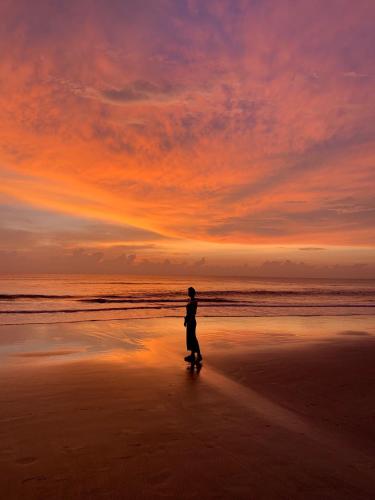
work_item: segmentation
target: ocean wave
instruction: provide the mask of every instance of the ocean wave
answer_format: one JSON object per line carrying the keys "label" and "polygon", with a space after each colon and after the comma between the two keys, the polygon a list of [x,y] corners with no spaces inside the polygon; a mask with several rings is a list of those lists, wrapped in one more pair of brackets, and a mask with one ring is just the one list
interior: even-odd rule
{"label": "ocean wave", "polygon": [[370,289],[349,289],[343,290],[321,289],[288,290],[271,290],[267,289],[261,290],[230,290],[226,291],[222,290],[213,290],[201,291],[198,297],[201,301],[201,297],[238,295],[239,296],[292,296],[335,296],[373,296],[375,299],[375,288]]}
{"label": "ocean wave", "polygon": [[0,300],[9,300],[30,299],[75,299],[80,297],[81,296],[69,295],[58,295],[36,294],[0,294]]}
{"label": "ocean wave", "polygon": [[[161,303],[159,302],[167,303],[171,303],[186,304],[187,301],[186,298],[176,299],[154,298],[135,298],[133,295],[129,298],[110,298],[100,297],[96,298],[80,299],[80,302],[91,303]],[[215,298],[199,298],[199,303],[213,302],[218,303],[238,303],[238,300],[233,299]]]}
{"label": "ocean wave", "polygon": [[[76,319],[61,321],[62,320],[44,322],[40,321],[26,322],[20,322],[4,323],[0,324],[0,327],[13,326],[40,325],[50,325],[67,324],[80,323],[103,322],[128,321],[140,320],[171,319],[181,319],[181,315],[161,315],[157,316],[145,316],[131,317],[109,318],[92,318]],[[275,318],[296,317],[300,318],[307,317],[349,317],[370,316],[366,313],[354,312],[346,312],[331,314],[324,314],[316,312],[310,313],[296,313],[285,315],[279,315],[275,314],[271,315],[261,314],[253,314],[209,315],[201,315],[200,318],[249,318]]]}
{"label": "ocean wave", "polygon": [[[333,289],[276,290],[265,289],[263,290],[206,290],[200,291],[198,298],[199,302],[227,302],[234,301],[234,297],[256,297],[260,296],[265,297],[307,297],[311,296],[338,297],[373,297],[375,300],[375,289],[345,289],[341,290]],[[35,300],[75,300],[83,302],[103,303],[118,302],[186,302],[185,294],[181,292],[169,291],[154,291],[152,292],[144,292],[137,294],[92,294],[88,295],[56,294],[5,294],[7,293],[0,294],[0,301]]]}
{"label": "ocean wave", "polygon": [[71,309],[32,310],[6,310],[0,311],[0,314],[46,314],[69,313],[81,313],[85,312],[88,313],[92,312],[115,311],[135,310],[152,309],[158,309],[175,308],[175,306],[153,306],[123,307],[117,308],[113,307],[103,308]]}
{"label": "ocean wave", "polygon": [[[77,308],[49,309],[32,309],[24,310],[20,309],[14,310],[0,310],[0,314],[47,314],[70,313],[86,313],[97,312],[116,311],[137,310],[172,309],[183,308],[183,306],[158,304],[159,305],[120,307]],[[337,303],[331,304],[277,304],[257,303],[253,302],[249,303],[243,302],[237,302],[239,303],[220,304],[220,307],[225,308],[270,308],[287,308],[291,309],[306,308],[314,308],[318,309],[323,308],[375,308],[375,304],[357,304],[359,303],[341,304]],[[216,304],[208,303],[201,307],[206,308],[212,308],[219,306]]]}

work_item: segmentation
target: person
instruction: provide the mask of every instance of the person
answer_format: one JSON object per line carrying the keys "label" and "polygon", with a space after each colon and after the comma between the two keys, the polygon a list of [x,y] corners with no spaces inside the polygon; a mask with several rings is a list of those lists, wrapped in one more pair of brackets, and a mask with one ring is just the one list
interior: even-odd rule
{"label": "person", "polygon": [[[199,344],[196,335],[196,314],[198,303],[197,299],[195,298],[196,292],[193,287],[189,287],[188,292],[189,300],[186,306],[186,314],[184,322],[184,326],[186,327],[186,338],[187,350],[192,352],[191,354],[185,357],[185,361],[193,363],[199,363],[203,360],[200,350]],[[194,355],[197,354],[197,357]]]}

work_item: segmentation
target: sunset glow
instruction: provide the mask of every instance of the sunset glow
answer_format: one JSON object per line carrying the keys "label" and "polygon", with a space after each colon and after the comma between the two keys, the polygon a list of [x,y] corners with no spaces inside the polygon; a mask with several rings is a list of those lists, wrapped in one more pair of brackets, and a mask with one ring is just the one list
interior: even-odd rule
{"label": "sunset glow", "polygon": [[349,1],[156,1],[84,0],[67,2],[4,0],[0,9],[1,20],[0,165],[0,232],[1,272],[94,272],[187,273],[356,277],[374,277],[375,207],[374,77],[375,33],[373,27],[375,4],[368,0]]}

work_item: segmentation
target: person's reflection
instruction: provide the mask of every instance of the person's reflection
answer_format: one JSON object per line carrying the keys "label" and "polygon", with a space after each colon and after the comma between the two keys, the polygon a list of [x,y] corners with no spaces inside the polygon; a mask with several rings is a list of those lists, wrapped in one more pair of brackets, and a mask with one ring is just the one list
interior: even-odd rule
{"label": "person's reflection", "polygon": [[187,375],[190,381],[196,381],[199,377],[199,376],[202,366],[201,364],[197,364],[191,363],[193,364],[188,365],[187,370]]}

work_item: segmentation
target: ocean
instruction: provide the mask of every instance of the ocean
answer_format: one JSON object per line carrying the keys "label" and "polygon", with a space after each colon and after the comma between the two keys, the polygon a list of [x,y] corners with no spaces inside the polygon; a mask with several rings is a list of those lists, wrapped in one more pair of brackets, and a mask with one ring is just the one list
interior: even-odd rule
{"label": "ocean", "polygon": [[286,279],[202,277],[196,278],[105,275],[3,275],[0,279],[0,323],[4,325],[21,324],[47,324],[173,317],[184,316],[188,286],[195,286],[199,300],[198,317],[257,317],[300,316],[371,316],[375,314],[375,280]]}

